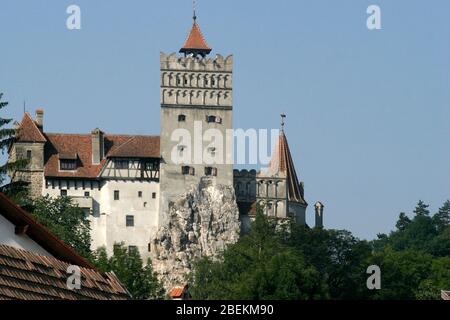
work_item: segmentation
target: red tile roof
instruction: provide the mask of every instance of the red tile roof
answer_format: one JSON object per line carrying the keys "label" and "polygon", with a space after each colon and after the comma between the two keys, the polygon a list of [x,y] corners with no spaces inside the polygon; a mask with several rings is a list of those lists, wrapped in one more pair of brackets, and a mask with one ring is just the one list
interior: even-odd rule
{"label": "red tile roof", "polygon": [[281,131],[271,160],[270,165],[269,173],[273,175],[278,173],[282,173],[286,176],[288,184],[288,197],[289,201],[305,204],[303,188],[298,179],[294,164],[292,158],[287,140],[284,131]]}
{"label": "red tile roof", "polygon": [[28,112],[25,112],[19,127],[18,132],[16,136],[16,141],[23,142],[42,142],[42,143],[46,142],[46,139],[42,132],[39,129],[37,125]]}
{"label": "red tile roof", "polygon": [[18,206],[2,193],[0,193],[0,215],[2,215],[9,221],[16,226],[29,226],[23,230],[25,230],[25,234],[52,255],[57,258],[76,265],[88,268],[94,268],[90,263],[71,248],[51,233],[44,227],[35,220],[33,216]]}
{"label": "red tile roof", "polygon": [[169,297],[173,299],[179,299],[188,298],[188,285],[184,285],[186,286],[179,286],[172,288],[170,292],[169,293]]}
{"label": "red tile roof", "polygon": [[[52,300],[56,299],[73,300],[123,300],[129,298],[129,294],[113,273],[100,273],[86,260],[42,226],[28,213],[7,198],[4,194],[0,193],[0,214],[17,227],[21,227],[20,229],[23,234],[35,242],[54,257],[44,256],[6,245],[0,243],[0,299],[29,300]],[[81,275],[81,289],[74,291],[67,289],[67,268],[71,265],[76,265],[80,267]]]}
{"label": "red tile roof", "polygon": [[[100,173],[107,160],[103,159],[100,164],[96,165],[92,163],[92,138],[90,134],[50,134],[46,134],[48,142],[45,146],[45,153],[44,157],[45,165],[45,177],[52,177],[96,178]],[[119,135],[104,135],[105,152],[106,158],[111,157],[151,158],[160,158],[160,138],[157,136],[141,136]],[[59,171],[59,159],[68,155],[73,155],[77,153],[78,161],[77,171]]]}
{"label": "red tile roof", "polygon": [[126,157],[149,158],[156,158],[160,157],[160,137],[139,136],[135,136],[130,138],[130,139],[113,150],[106,156],[111,157]]}
{"label": "red tile roof", "polygon": [[113,273],[108,273],[102,274],[95,270],[81,267],[81,286],[79,290],[70,290],[67,286],[67,281],[68,277],[67,272],[68,268],[71,264],[54,258],[40,255],[34,253],[4,245],[0,245],[0,300],[4,299],[9,300],[125,300],[129,298],[129,294]]}
{"label": "red tile roof", "polygon": [[184,45],[180,51],[181,52],[189,52],[198,51],[203,52],[207,54],[212,51],[211,50],[211,49],[207,44],[204,38],[196,21],[194,21],[192,28]]}

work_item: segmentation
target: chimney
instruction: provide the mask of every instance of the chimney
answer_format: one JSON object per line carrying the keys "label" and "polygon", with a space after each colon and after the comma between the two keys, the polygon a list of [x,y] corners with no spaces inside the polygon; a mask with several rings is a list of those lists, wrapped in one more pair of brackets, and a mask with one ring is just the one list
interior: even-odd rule
{"label": "chimney", "polygon": [[95,166],[95,164],[100,164],[101,161],[104,157],[104,133],[98,128],[95,129],[95,130],[91,132],[92,152],[92,162]]}
{"label": "chimney", "polygon": [[315,227],[318,228],[323,228],[323,210],[324,206],[321,202],[317,201],[315,205]]}
{"label": "chimney", "polygon": [[37,109],[36,112],[36,116],[35,121],[38,127],[42,132],[43,130],[43,126],[44,114],[44,110],[42,109]]}

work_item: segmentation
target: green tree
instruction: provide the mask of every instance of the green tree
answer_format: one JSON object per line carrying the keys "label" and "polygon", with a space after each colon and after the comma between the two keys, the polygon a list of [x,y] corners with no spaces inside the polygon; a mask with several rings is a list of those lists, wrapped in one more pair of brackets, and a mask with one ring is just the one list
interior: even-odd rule
{"label": "green tree", "polygon": [[103,272],[113,271],[131,294],[133,298],[137,300],[150,299],[164,299],[164,290],[162,285],[159,281],[156,274],[153,270],[150,258],[145,266],[144,265],[138,250],[125,248],[124,243],[114,245],[114,254],[108,259],[105,247],[98,248],[94,254],[95,258],[94,263],[99,270]]}
{"label": "green tree", "polygon": [[415,213],[416,217],[419,216],[429,216],[430,212],[428,209],[429,205],[426,204],[421,200],[420,199],[416,207],[413,212]]}
{"label": "green tree", "polygon": [[281,241],[285,234],[277,232],[275,222],[267,218],[258,210],[257,216],[249,234],[241,237],[238,243],[229,247],[218,260],[203,258],[195,263],[194,271],[190,278],[191,282],[191,293],[194,299],[218,299],[261,300],[272,299],[276,300],[295,299],[293,300],[326,298],[326,290],[324,282],[316,268],[306,262],[299,251],[289,247]]}
{"label": "green tree", "polygon": [[438,258],[433,260],[429,277],[421,281],[418,289],[416,295],[416,299],[429,300],[439,300],[442,298],[440,296],[441,290],[450,290],[450,257],[444,257],[442,258]]}
{"label": "green tree", "polygon": [[401,212],[399,216],[399,218],[396,224],[396,228],[401,231],[402,231],[406,230],[408,226],[411,222],[411,221],[407,215],[403,212]]}
{"label": "green tree", "polygon": [[293,225],[290,233],[289,246],[292,246],[301,252],[306,262],[314,266],[320,273],[327,285],[330,298],[335,299],[360,299],[366,297],[367,293],[367,289],[365,285],[366,271],[367,266],[366,261],[371,254],[371,246],[365,241],[361,241],[353,236],[350,232],[343,230],[334,230],[310,229],[300,226]]}
{"label": "green tree", "polygon": [[60,239],[79,253],[86,258],[90,259],[91,255],[90,244],[91,244],[90,227],[90,223],[87,215],[84,210],[73,203],[71,198],[67,197],[61,197],[55,198],[48,196],[44,196],[33,201],[31,212],[36,219]]}
{"label": "green tree", "polygon": [[427,279],[430,274],[433,261],[433,256],[419,251],[409,250],[397,251],[387,246],[383,251],[375,253],[367,262],[371,265],[376,265],[380,267],[381,273],[381,290],[374,290],[371,294],[371,298],[385,300],[411,300],[415,299],[418,293],[420,284]]}
{"label": "green tree", "polygon": [[[8,161],[4,164],[0,166],[0,184],[1,186],[0,191],[4,193],[15,201],[20,204],[26,204],[26,202],[21,200],[27,199],[27,184],[23,182],[7,182],[7,174],[13,174],[18,170],[23,169],[27,165],[28,161],[25,159],[19,159],[15,161]],[[15,129],[4,127],[11,123],[13,119],[0,117],[0,148],[3,155],[8,151],[14,140],[17,133]],[[3,93],[0,93],[0,110],[1,110],[7,107],[9,103],[3,100]]]}
{"label": "green tree", "polygon": [[433,219],[439,233],[443,232],[446,228],[450,226],[450,200],[447,200],[439,210],[433,217]]}

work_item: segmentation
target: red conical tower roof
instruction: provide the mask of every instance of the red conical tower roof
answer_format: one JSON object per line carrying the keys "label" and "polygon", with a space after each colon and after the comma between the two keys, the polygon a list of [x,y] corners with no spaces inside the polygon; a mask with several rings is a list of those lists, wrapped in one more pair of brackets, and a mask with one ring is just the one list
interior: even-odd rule
{"label": "red conical tower roof", "polygon": [[196,21],[196,17],[194,15],[194,22],[192,28],[184,45],[180,50],[180,53],[189,54],[199,55],[204,56],[210,53],[212,49],[208,46],[204,38]]}
{"label": "red conical tower roof", "polygon": [[[277,142],[275,148],[270,164],[269,172],[274,175],[282,173],[286,176],[287,180],[287,188],[288,200],[294,202],[305,204],[307,203],[304,199],[304,192],[302,184],[299,182],[287,140],[286,136],[284,132],[284,128],[282,128]],[[284,120],[281,125],[284,127]]]}

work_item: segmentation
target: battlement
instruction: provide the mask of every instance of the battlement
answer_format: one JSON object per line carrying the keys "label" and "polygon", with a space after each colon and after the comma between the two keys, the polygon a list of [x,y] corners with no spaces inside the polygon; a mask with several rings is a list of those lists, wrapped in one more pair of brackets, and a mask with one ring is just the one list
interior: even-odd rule
{"label": "battlement", "polygon": [[213,58],[208,58],[184,56],[179,56],[178,57],[176,53],[166,54],[163,52],[160,53],[160,63],[161,71],[185,71],[190,72],[194,71],[203,72],[213,72],[232,73],[233,65],[233,55],[229,55],[228,57],[224,58],[222,55],[218,54]]}
{"label": "battlement", "polygon": [[173,105],[232,108],[232,89],[233,85],[232,72],[233,57],[231,55],[224,59],[221,55],[217,55],[214,59],[209,58],[195,57],[182,57],[178,56],[174,53],[167,55],[161,52],[161,104],[166,106]]}

